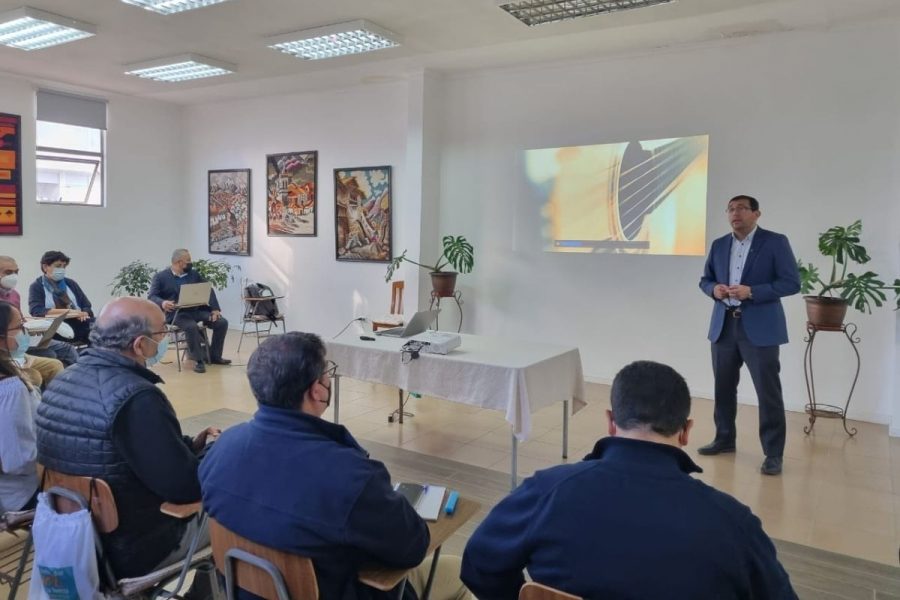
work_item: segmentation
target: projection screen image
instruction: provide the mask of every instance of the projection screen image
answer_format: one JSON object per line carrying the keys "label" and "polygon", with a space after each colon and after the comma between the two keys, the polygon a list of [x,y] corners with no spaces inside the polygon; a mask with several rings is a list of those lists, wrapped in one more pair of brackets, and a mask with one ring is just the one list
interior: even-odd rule
{"label": "projection screen image", "polygon": [[542,209],[545,250],[553,252],[599,253],[603,252],[703,256],[705,251],[708,151],[708,135],[573,147],[527,150],[525,154],[526,173],[531,190]]}

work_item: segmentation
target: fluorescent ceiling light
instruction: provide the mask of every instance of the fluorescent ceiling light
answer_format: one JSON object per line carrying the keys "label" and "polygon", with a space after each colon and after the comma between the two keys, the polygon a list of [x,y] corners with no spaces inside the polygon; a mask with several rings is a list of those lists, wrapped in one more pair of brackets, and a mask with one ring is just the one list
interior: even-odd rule
{"label": "fluorescent ceiling light", "polygon": [[168,58],[126,65],[126,74],[133,75],[143,78],[159,81],[177,82],[230,74],[236,71],[235,65],[192,54],[186,54]]}
{"label": "fluorescent ceiling light", "polygon": [[498,0],[497,4],[504,10],[527,25],[532,26],[591,16],[625,10],[642,8],[669,3],[675,0],[520,0],[516,1]]}
{"label": "fluorescent ceiling light", "polygon": [[122,0],[123,2],[162,14],[172,14],[225,2],[226,0]]}
{"label": "fluorescent ceiling light", "polygon": [[266,38],[267,47],[308,60],[322,59],[367,52],[399,46],[401,41],[398,36],[365,20],[358,20],[339,24],[305,30]]}
{"label": "fluorescent ceiling light", "polygon": [[95,35],[96,31],[95,26],[66,17],[28,7],[17,9],[0,13],[0,44],[25,50],[34,50],[74,41]]}

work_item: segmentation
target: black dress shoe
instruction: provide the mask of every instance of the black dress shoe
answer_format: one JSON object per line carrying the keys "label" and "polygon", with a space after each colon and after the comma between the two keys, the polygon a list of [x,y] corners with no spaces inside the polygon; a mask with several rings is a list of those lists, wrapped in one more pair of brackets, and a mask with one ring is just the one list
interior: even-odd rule
{"label": "black dress shoe", "polygon": [[783,464],[783,457],[766,457],[761,466],[760,471],[762,474],[774,476],[782,474]]}
{"label": "black dress shoe", "polygon": [[212,364],[219,365],[230,365],[232,362],[232,360],[223,358],[219,358],[217,359],[213,359],[209,362]]}
{"label": "black dress shoe", "polygon": [[733,453],[737,450],[734,442],[728,442],[716,440],[711,443],[698,449],[698,454],[709,456],[727,453]]}
{"label": "black dress shoe", "polygon": [[204,364],[205,363],[197,361],[195,365],[193,370],[197,373],[205,373],[206,369]]}

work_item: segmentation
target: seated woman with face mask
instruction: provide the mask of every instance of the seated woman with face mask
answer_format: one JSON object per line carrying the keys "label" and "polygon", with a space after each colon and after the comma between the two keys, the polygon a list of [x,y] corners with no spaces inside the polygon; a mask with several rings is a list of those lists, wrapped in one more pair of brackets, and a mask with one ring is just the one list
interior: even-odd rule
{"label": "seated woman with face mask", "polygon": [[0,301],[0,512],[15,511],[34,508],[36,504],[38,485],[36,469],[37,452],[36,448],[35,415],[40,396],[38,390],[28,380],[15,362],[22,358],[29,343],[29,337],[23,327],[23,320],[18,310],[10,304]]}
{"label": "seated woman with face mask", "polygon": [[67,276],[67,267],[71,259],[61,251],[49,251],[44,253],[40,261],[43,275],[33,282],[29,289],[29,311],[31,316],[52,318],[67,311],[70,316],[65,320],[72,328],[75,334],[72,343],[88,343],[90,328],[94,318],[90,302],[78,284]]}

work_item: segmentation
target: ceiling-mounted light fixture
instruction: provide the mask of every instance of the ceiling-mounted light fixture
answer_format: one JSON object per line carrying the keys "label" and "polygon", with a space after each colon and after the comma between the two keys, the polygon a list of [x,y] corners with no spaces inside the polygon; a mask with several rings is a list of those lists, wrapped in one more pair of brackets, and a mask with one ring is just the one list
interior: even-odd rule
{"label": "ceiling-mounted light fixture", "polygon": [[24,7],[0,13],[0,44],[24,50],[36,50],[74,41],[95,35],[97,27],[66,17],[28,7]]}
{"label": "ceiling-mounted light fixture", "polygon": [[172,14],[221,3],[228,0],[122,0],[122,2],[144,8],[144,9],[163,14]]}
{"label": "ceiling-mounted light fixture", "polygon": [[231,74],[236,71],[236,66],[228,63],[218,61],[194,54],[186,54],[173,57],[160,59],[127,65],[125,73],[143,78],[168,82],[177,82]]}
{"label": "ceiling-mounted light fixture", "polygon": [[527,25],[532,26],[620,11],[643,8],[669,3],[675,0],[519,0],[515,1],[505,0],[497,0],[497,4],[505,11]]}
{"label": "ceiling-mounted light fixture", "polygon": [[308,60],[315,60],[374,51],[399,46],[401,41],[398,36],[365,20],[358,20],[289,33],[266,38],[266,43],[270,48]]}

